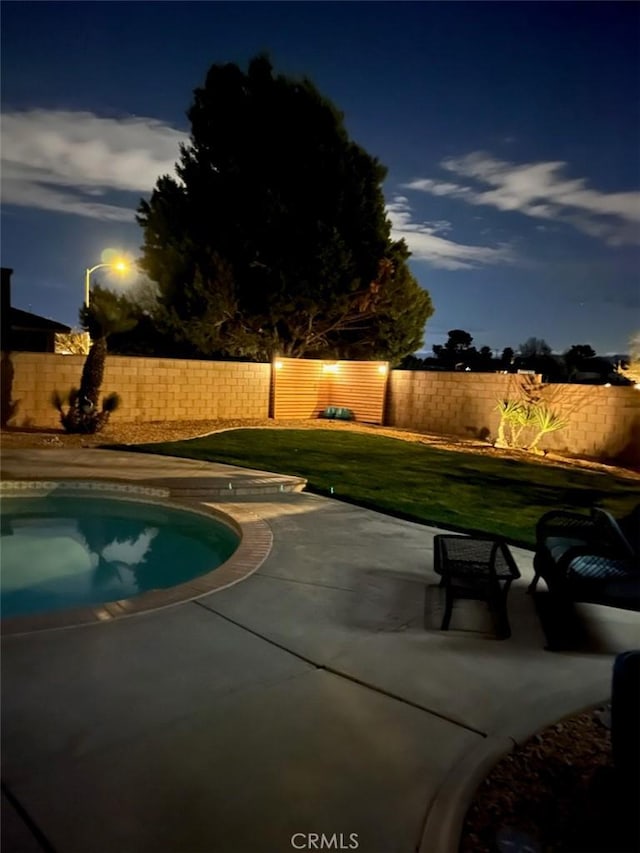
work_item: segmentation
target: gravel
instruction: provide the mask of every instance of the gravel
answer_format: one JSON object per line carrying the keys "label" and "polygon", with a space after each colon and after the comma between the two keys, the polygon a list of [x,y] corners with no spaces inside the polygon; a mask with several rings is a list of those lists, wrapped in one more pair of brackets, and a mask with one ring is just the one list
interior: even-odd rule
{"label": "gravel", "polygon": [[615,812],[620,800],[615,796],[609,725],[609,706],[604,706],[564,720],[536,735],[501,761],[479,788],[465,819],[459,853],[552,853],[624,853],[638,850],[621,829],[621,815]]}

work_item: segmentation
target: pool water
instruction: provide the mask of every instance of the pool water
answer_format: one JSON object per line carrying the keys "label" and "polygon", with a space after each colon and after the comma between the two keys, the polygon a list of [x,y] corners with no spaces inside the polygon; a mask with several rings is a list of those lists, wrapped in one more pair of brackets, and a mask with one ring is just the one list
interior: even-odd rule
{"label": "pool water", "polygon": [[0,574],[0,610],[2,617],[34,614],[113,601],[134,596],[146,591],[171,587],[211,571],[228,559],[239,545],[239,536],[223,522],[194,513],[152,504],[92,497],[3,498],[1,503]]}

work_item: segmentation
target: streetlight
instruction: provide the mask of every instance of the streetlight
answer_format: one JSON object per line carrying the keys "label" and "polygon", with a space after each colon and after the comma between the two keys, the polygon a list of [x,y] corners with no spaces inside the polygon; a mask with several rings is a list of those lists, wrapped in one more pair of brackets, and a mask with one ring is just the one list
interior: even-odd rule
{"label": "streetlight", "polygon": [[90,268],[87,268],[85,272],[85,307],[89,308],[90,294],[90,277],[93,272],[101,268],[110,268],[122,273],[126,272],[128,270],[128,266],[125,261],[119,260],[120,261],[105,263],[100,263]]}

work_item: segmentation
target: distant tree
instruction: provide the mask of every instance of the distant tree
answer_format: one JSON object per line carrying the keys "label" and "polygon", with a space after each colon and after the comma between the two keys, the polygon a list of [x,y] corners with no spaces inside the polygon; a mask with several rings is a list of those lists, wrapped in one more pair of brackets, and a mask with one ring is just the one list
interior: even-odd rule
{"label": "distant tree", "polygon": [[563,354],[563,358],[569,379],[570,379],[578,372],[582,362],[586,359],[595,357],[596,351],[589,345],[573,345]]}
{"label": "distant tree", "polygon": [[173,335],[206,355],[217,352],[267,359],[277,353],[292,356],[342,352],[397,361],[421,346],[424,324],[434,311],[429,296],[409,272],[407,245],[391,240],[382,187],[387,170],[348,136],[341,113],[308,81],[276,76],[267,57],[253,58],[246,74],[236,64],[212,65],[188,112],[192,133],[177,166],[178,179],[161,176],[149,200],[140,202],[138,221],[145,231],[141,266],[159,289],[160,314]]}
{"label": "distant tree", "polygon": [[474,338],[467,332],[460,329],[453,329],[448,332],[448,338],[444,345],[435,345],[432,347],[434,354],[445,368],[453,369],[455,365],[464,361],[465,363],[473,361],[477,356],[477,351],[471,345]]}
{"label": "distant tree", "polygon": [[573,361],[580,361],[584,359],[592,358],[596,356],[596,351],[589,345],[572,345],[569,350],[565,354],[565,359],[569,359]]}
{"label": "distant tree", "polygon": [[399,365],[399,369],[410,370],[419,370],[424,369],[424,360],[411,354],[404,357],[401,361]]}
{"label": "distant tree", "polygon": [[503,368],[508,367],[512,364],[515,355],[514,350],[510,347],[505,347],[502,352],[500,359],[500,362]]}
{"label": "distant tree", "polygon": [[533,358],[541,356],[550,356],[552,351],[551,348],[544,339],[539,339],[535,337],[529,337],[524,343],[519,346],[519,353],[522,358]]}
{"label": "distant tree", "polygon": [[495,364],[491,347],[485,345],[478,350],[473,347],[469,347],[463,354],[462,362],[472,370],[484,372],[493,371]]}
{"label": "distant tree", "polygon": [[473,337],[466,331],[458,329],[453,329],[448,332],[448,339],[444,346],[446,350],[453,354],[459,355],[469,350],[473,341]]}
{"label": "distant tree", "polygon": [[514,366],[518,369],[530,370],[543,375],[544,381],[555,382],[566,381],[567,371],[565,363],[562,357],[553,355],[550,346],[542,339],[532,337],[519,346],[519,353],[514,360]]}

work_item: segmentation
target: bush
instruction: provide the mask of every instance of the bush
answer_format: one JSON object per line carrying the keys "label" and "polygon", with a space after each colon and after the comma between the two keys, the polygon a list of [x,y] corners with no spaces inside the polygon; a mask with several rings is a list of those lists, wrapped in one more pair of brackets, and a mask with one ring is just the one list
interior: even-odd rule
{"label": "bush", "polygon": [[[500,412],[500,420],[495,447],[516,448],[521,447],[532,452],[539,452],[538,443],[545,434],[563,429],[567,426],[567,422],[540,400],[526,401],[500,400],[496,409]],[[521,436],[526,429],[534,430],[533,437],[521,445]],[[509,428],[508,434],[506,428],[507,424]]]}
{"label": "bush", "polygon": [[114,392],[103,398],[101,409],[96,406],[76,388],[72,388],[66,397],[62,395],[57,390],[52,393],[51,400],[52,404],[60,414],[60,422],[67,433],[84,434],[94,434],[100,432],[106,425],[112,412],[116,411],[121,402],[120,396]]}

